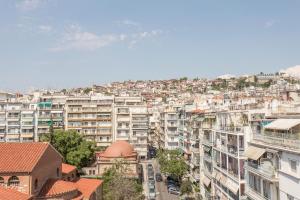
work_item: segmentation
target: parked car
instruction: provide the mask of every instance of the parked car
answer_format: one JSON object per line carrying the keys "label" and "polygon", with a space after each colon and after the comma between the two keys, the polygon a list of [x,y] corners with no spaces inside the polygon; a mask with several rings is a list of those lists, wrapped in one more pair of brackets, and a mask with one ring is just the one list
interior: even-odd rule
{"label": "parked car", "polygon": [[180,192],[178,187],[169,187],[168,189],[168,193],[176,195],[180,195]]}
{"label": "parked car", "polygon": [[155,181],[149,180],[148,185],[148,187],[149,189],[154,188],[155,190]]}
{"label": "parked car", "polygon": [[153,165],[149,163],[147,166],[148,170],[153,170]]}
{"label": "parked car", "polygon": [[152,174],[148,174],[148,180],[153,181],[155,181],[154,177],[154,173]]}
{"label": "parked car", "polygon": [[155,176],[155,178],[157,182],[161,182],[162,180],[162,175],[160,173],[156,173]]}
{"label": "parked car", "polygon": [[156,194],[155,189],[151,188],[149,188],[149,199],[151,200],[155,200],[156,198]]}

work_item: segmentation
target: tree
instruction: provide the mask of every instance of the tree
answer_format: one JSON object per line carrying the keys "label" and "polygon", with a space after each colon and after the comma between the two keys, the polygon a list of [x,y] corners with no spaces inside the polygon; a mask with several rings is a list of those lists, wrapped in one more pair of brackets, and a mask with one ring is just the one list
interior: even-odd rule
{"label": "tree", "polygon": [[160,150],[157,157],[160,167],[162,173],[166,174],[178,179],[180,182],[182,178],[187,172],[188,170],[188,167],[186,163],[185,162],[184,158],[180,152],[179,150]]}
{"label": "tree", "polygon": [[127,163],[123,161],[116,161],[113,166],[105,171],[101,179],[104,181],[103,184],[103,189],[104,199],[107,200],[141,200],[145,199],[144,195],[143,194],[143,189],[142,185],[138,183],[139,182],[135,179],[129,178],[124,175],[127,174],[128,170]]}
{"label": "tree", "polygon": [[180,190],[181,195],[188,195],[188,196],[193,193],[193,185],[192,187],[193,183],[189,180],[184,180],[181,185]]}
{"label": "tree", "polygon": [[92,88],[86,88],[83,90],[84,94],[89,94],[92,90]]}
{"label": "tree", "polygon": [[92,161],[93,161],[95,149],[96,148],[94,143],[92,142],[86,141],[78,132],[71,130],[67,131],[61,130],[55,130],[54,132],[43,135],[40,140],[43,141],[50,142],[55,149],[64,157],[65,162],[69,164],[74,165],[79,169],[88,165]]}

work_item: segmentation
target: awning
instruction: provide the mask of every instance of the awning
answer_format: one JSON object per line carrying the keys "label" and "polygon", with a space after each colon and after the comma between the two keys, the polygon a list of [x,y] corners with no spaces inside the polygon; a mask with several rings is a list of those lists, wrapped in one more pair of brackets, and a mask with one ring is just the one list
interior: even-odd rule
{"label": "awning", "polygon": [[211,182],[211,180],[206,176],[204,176],[203,181],[203,182],[206,187],[210,187],[209,186]]}
{"label": "awning", "polygon": [[216,171],[213,171],[212,176],[214,178],[216,178]]}
{"label": "awning", "polygon": [[300,124],[300,119],[278,119],[270,123],[263,127],[266,129],[284,130],[288,130]]}
{"label": "awning", "polygon": [[237,193],[239,189],[239,185],[231,180],[228,179],[227,181],[227,185],[226,185],[229,190],[235,194],[237,194]]}
{"label": "awning", "polygon": [[221,175],[220,182],[222,184],[225,186],[227,185],[227,178],[223,175]]}
{"label": "awning", "polygon": [[255,160],[257,160],[266,152],[265,149],[260,148],[252,146],[249,146],[246,150],[244,155],[250,159]]}
{"label": "awning", "polygon": [[211,147],[203,146],[204,151],[209,152],[211,151]]}
{"label": "awning", "polygon": [[24,138],[33,138],[34,137],[33,134],[21,134],[21,137]]}
{"label": "awning", "polygon": [[222,195],[220,199],[223,200],[228,200],[227,196],[222,193]]}
{"label": "awning", "polygon": [[221,177],[222,176],[220,172],[217,172],[215,179],[218,181],[220,181]]}

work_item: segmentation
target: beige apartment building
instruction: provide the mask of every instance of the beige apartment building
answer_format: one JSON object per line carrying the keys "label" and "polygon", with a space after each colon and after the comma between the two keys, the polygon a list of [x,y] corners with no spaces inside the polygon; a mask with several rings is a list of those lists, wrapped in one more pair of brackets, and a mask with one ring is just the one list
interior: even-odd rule
{"label": "beige apartment building", "polygon": [[65,112],[65,130],[75,130],[85,136],[89,140],[97,142],[97,146],[108,146],[112,143],[113,129],[113,97],[99,96],[82,96],[78,97],[68,97],[66,101]]}

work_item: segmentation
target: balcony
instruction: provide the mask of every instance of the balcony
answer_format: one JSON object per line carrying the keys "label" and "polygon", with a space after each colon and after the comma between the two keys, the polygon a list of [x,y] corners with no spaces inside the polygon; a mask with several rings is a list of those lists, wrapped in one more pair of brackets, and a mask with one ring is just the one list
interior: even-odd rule
{"label": "balcony", "polygon": [[101,121],[110,121],[113,119],[110,117],[106,117],[102,116],[104,117],[99,116],[95,119]]}
{"label": "balcony", "polygon": [[195,166],[200,166],[200,158],[196,159],[198,158],[193,158],[192,160],[191,158],[191,163]]}
{"label": "balcony", "polygon": [[122,130],[129,130],[131,128],[128,126],[118,126],[117,129]]}
{"label": "balcony", "polygon": [[217,131],[231,133],[237,134],[244,133],[244,128],[241,126],[218,126],[216,129]]}
{"label": "balcony", "polygon": [[212,158],[210,154],[206,154],[206,152],[203,156],[204,160],[208,161],[209,162],[213,161],[212,160]]}
{"label": "balcony", "polygon": [[209,138],[203,138],[203,142],[202,143],[209,146],[212,146],[213,144],[212,140]]}
{"label": "balcony", "polygon": [[204,129],[212,129],[212,124],[208,123],[202,123],[201,128]]}
{"label": "balcony", "polygon": [[118,112],[116,113],[121,114],[129,114],[129,110],[127,109],[118,109]]}
{"label": "balcony", "polygon": [[246,194],[249,198],[257,200],[268,200],[270,199],[266,198],[260,193],[249,186],[247,186]]}
{"label": "balcony", "polygon": [[268,180],[272,182],[278,182],[278,177],[275,168],[270,160],[266,159],[261,159],[261,160],[260,164],[259,164],[252,162],[248,162],[248,165],[246,165],[246,169],[251,172],[261,176]]}
{"label": "balcony", "polygon": [[300,150],[300,139],[296,137],[287,136],[287,134],[285,137],[274,134],[254,134],[252,138],[256,141],[265,143],[273,146],[277,146],[283,148],[289,148],[297,150]]}
{"label": "balcony", "polygon": [[228,144],[227,147],[228,153],[229,153],[235,156],[236,157],[239,155],[243,155],[244,151],[244,149],[240,147],[239,149],[239,153],[238,151],[238,147],[236,145],[232,145]]}
{"label": "balcony", "polygon": [[148,126],[144,125],[132,125],[132,129],[148,129]]}
{"label": "balcony", "polygon": [[195,182],[199,181],[200,179],[200,174],[195,172],[191,172],[190,176],[194,181]]}

